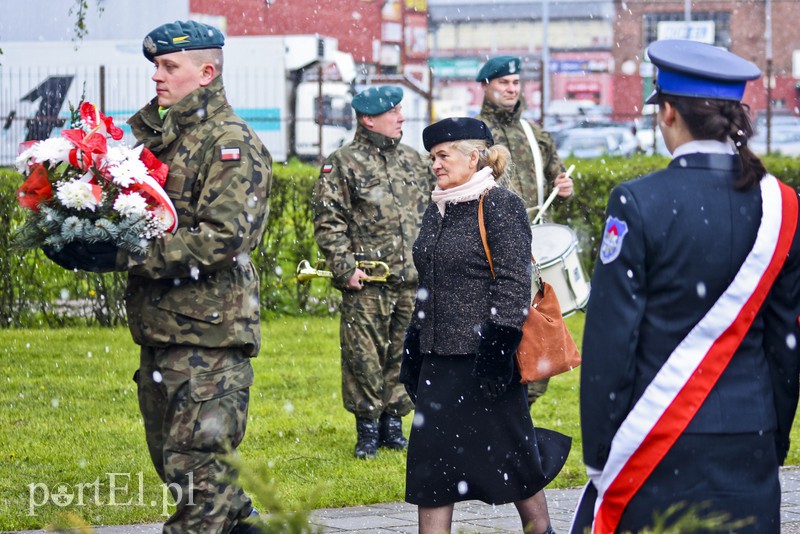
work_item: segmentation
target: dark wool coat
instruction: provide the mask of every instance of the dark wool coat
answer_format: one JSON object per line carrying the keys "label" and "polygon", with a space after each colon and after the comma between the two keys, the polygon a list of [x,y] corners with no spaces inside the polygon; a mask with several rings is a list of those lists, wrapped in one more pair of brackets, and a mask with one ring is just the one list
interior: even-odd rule
{"label": "dark wool coat", "polygon": [[447,205],[443,218],[433,202],[425,212],[420,233],[413,247],[414,262],[419,274],[419,286],[411,327],[420,329],[420,353],[473,354],[478,352],[481,328],[487,321],[499,326],[520,330],[530,305],[531,293],[531,230],[522,199],[506,188],[496,187],[488,191],[484,201],[484,221],[496,275],[493,279],[480,237],[478,219],[478,200]]}

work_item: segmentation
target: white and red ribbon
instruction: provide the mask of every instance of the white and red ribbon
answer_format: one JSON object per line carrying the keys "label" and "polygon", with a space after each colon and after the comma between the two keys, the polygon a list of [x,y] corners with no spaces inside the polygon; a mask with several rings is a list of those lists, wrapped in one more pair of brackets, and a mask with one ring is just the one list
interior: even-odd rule
{"label": "white and red ribbon", "polygon": [[796,231],[798,210],[797,193],[768,174],[761,182],[762,202],[762,218],[754,246],[730,285],[709,311],[674,350],[621,425],[613,438],[607,462],[596,482],[597,496],[593,529],[594,534],[614,533],[628,503],[688,425],[725,369],[747,333],[769,292],[785,261]]}

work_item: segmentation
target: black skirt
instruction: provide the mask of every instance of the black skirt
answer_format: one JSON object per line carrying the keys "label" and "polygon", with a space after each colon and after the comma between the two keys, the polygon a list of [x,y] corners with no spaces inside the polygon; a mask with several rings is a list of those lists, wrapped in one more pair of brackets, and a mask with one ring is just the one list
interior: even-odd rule
{"label": "black skirt", "polygon": [[515,377],[507,392],[495,401],[487,400],[481,392],[477,381],[472,375],[475,356],[454,356],[426,355],[420,377],[414,418],[410,434],[406,475],[406,502],[423,506],[439,506],[466,500],[478,500],[491,504],[503,504],[527,499],[545,487],[559,472],[566,460],[571,444],[571,438],[546,429],[534,429],[528,408],[526,387]]}

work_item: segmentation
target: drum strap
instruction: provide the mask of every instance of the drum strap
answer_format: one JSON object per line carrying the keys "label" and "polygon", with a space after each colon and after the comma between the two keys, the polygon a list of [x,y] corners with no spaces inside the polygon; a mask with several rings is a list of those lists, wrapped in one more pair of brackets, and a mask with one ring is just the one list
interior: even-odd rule
{"label": "drum strap", "polygon": [[545,181],[543,167],[543,160],[540,149],[530,125],[525,119],[520,119],[520,123],[529,143],[533,157],[535,170],[537,191],[537,204],[540,212],[544,201],[545,189]]}
{"label": "drum strap", "polygon": [[732,282],[718,300],[674,350],[627,416],[612,439],[607,462],[599,476],[592,478],[598,494],[595,502],[593,532],[599,534],[616,532],[619,521],[628,503],[681,435],[703,403],[744,339],[784,264],[793,241],[798,220],[798,194],[769,174],[761,179],[762,218],[754,245]]}

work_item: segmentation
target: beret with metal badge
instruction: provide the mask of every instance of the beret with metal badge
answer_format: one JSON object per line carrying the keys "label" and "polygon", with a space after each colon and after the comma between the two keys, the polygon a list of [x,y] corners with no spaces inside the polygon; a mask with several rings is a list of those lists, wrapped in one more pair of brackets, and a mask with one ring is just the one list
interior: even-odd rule
{"label": "beret with metal badge", "polygon": [[496,57],[490,59],[483,65],[478,74],[475,81],[487,83],[493,79],[513,74],[520,74],[520,69],[521,61],[519,57],[505,55]]}
{"label": "beret with metal badge", "polygon": [[188,20],[164,24],[151,31],[145,38],[143,42],[143,52],[146,58],[151,61],[158,56],[184,50],[190,50],[216,48],[222,48],[224,44],[224,35],[216,28],[206,24]]}

